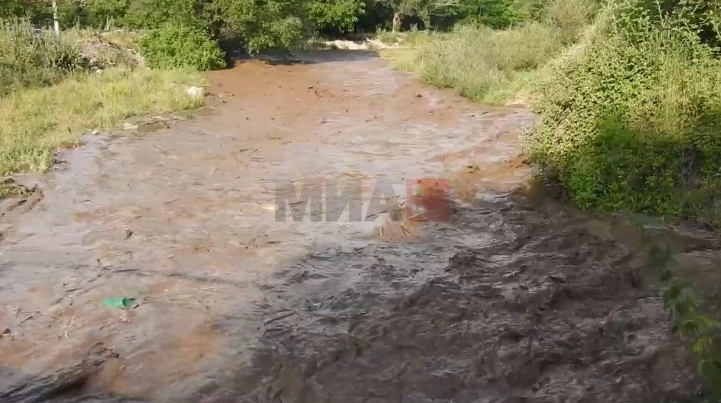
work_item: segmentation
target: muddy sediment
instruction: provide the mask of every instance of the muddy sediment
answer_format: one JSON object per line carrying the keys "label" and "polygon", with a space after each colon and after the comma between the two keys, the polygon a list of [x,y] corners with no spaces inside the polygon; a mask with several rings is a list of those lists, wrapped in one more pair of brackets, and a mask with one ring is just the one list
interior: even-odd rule
{"label": "muddy sediment", "polygon": [[[529,172],[521,160],[518,134],[532,119],[524,109],[480,107],[446,92],[421,86],[410,76],[394,72],[370,51],[309,52],[299,64],[248,62],[210,76],[213,112],[139,136],[90,136],[83,147],[63,152],[57,169],[45,176],[18,178],[34,192],[4,201],[0,250],[0,331],[1,401],[124,402],[600,402],[693,401],[698,384],[685,349],[674,339],[656,284],[630,226],[622,220],[593,219],[558,204],[529,197],[516,190],[526,184]],[[389,210],[370,221],[276,221],[274,188],[279,183],[318,183],[324,179],[361,180],[364,204],[371,197],[375,182],[390,181],[402,189],[409,178],[447,177],[456,198],[450,222],[388,222]],[[137,299],[127,311],[104,307],[102,299],[125,296]],[[51,374],[64,374],[68,387],[57,392]]]}

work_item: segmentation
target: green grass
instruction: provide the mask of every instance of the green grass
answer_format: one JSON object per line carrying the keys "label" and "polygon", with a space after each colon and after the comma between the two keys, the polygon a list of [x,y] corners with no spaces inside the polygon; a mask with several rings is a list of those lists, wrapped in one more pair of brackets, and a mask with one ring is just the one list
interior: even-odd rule
{"label": "green grass", "polygon": [[204,84],[202,78],[196,72],[180,70],[167,71],[142,69],[143,70],[109,69],[100,74],[89,74],[77,75],[50,87],[21,90],[0,99],[0,174],[5,175],[18,172],[47,170],[51,166],[53,152],[56,148],[77,145],[81,135],[91,130],[114,128],[133,116],[174,111],[199,107],[203,100],[189,96],[186,92],[187,86]]}
{"label": "green grass", "polygon": [[34,30],[32,25],[25,21],[6,21],[0,20],[0,96],[29,87],[39,87],[56,84],[83,67],[84,60],[76,43],[72,40],[64,36],[58,37],[49,31],[42,32],[40,36]]}
{"label": "green grass", "polygon": [[[39,35],[28,22],[19,20],[0,21],[0,175],[31,171],[44,171],[51,167],[53,153],[56,148],[77,145],[82,134],[98,129],[110,129],[118,126],[130,117],[153,113],[161,113],[194,108],[202,105],[203,99],[187,95],[187,86],[203,86],[203,79],[197,72],[186,70],[154,70],[137,68],[142,61],[137,54],[110,42],[97,32],[86,30],[64,30],[59,37],[46,30]],[[92,72],[91,68],[104,69],[98,73]]]}
{"label": "green grass", "polygon": [[477,101],[494,104],[527,103],[527,99],[535,95],[535,82],[551,73],[548,64],[580,39],[583,32],[589,26],[597,12],[597,0],[550,0],[544,4],[544,8],[536,21],[528,21],[505,30],[492,30],[483,26],[469,25],[457,27],[453,32],[445,33],[422,31],[404,33],[382,32],[377,34],[377,38],[384,43],[398,45],[412,50],[398,49],[382,50],[381,55],[392,60],[396,69],[415,72],[425,81],[438,87],[455,89],[462,95]]}
{"label": "green grass", "polygon": [[562,53],[565,47],[560,30],[540,23],[531,23],[504,31],[495,31],[480,27],[462,27],[452,33],[417,35],[413,36],[411,49],[392,49],[383,51],[382,55],[393,60],[393,66],[398,69],[418,73],[423,80],[437,87],[455,89],[462,95],[477,101],[494,104],[501,104],[521,100],[529,95],[532,85],[545,70],[543,68],[549,60]]}

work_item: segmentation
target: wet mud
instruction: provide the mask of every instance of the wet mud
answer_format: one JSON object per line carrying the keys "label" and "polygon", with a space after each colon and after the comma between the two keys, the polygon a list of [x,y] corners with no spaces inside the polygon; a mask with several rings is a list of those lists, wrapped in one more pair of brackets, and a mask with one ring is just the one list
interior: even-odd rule
{"label": "wet mud", "polygon": [[[304,63],[243,62],[233,69],[210,74],[210,110],[193,119],[155,126],[138,135],[110,134],[87,136],[84,146],[58,153],[58,167],[48,174],[15,178],[31,190],[21,196],[3,199],[0,234],[0,402],[339,402],[693,402],[698,385],[687,352],[671,333],[669,320],[632,226],[623,219],[596,219],[522,190],[530,179],[517,136],[533,119],[523,108],[491,108],[473,104],[453,94],[421,85],[411,76],[396,72],[370,51],[326,51],[303,54]],[[448,178],[454,198],[452,214],[448,222],[417,222],[400,208],[398,221],[388,209],[370,221],[311,221],[312,210],[300,221],[276,220],[274,188],[280,183],[328,180],[362,179],[363,201],[370,199],[376,182],[388,181],[403,187],[409,178]],[[103,298],[132,297],[136,300],[125,310],[102,306]]]}

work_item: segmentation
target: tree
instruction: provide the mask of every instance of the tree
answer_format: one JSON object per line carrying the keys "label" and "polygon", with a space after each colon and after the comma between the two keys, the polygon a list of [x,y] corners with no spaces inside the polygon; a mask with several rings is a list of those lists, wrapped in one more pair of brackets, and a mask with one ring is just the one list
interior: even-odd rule
{"label": "tree", "polygon": [[440,16],[455,13],[460,0],[377,0],[377,2],[384,4],[393,10],[393,30],[398,31],[404,20],[410,16],[418,16],[427,26],[430,25],[432,16]]}
{"label": "tree", "polygon": [[93,0],[88,2],[87,8],[89,23],[94,26],[103,27],[108,27],[111,21],[118,22],[126,15],[130,1],[128,0]]}
{"label": "tree", "polygon": [[53,18],[53,26],[55,34],[58,36],[60,35],[59,15],[58,11],[58,7],[57,0],[52,0]]}
{"label": "tree", "polygon": [[220,18],[218,21],[225,36],[239,38],[250,53],[256,53],[266,49],[287,49],[291,50],[299,48],[305,39],[314,29],[306,14],[310,0],[269,0],[262,2],[251,0],[215,0],[215,11]]}
{"label": "tree", "polygon": [[361,0],[312,0],[308,6],[308,16],[314,24],[316,29],[321,33],[340,34],[350,33],[354,30],[361,16],[365,13],[366,3]]}
{"label": "tree", "polygon": [[459,11],[467,20],[485,25],[495,29],[501,29],[530,18],[531,11],[529,5],[523,4],[517,0],[461,0]]}
{"label": "tree", "polygon": [[40,23],[44,24],[48,22],[52,19],[52,7],[50,1],[15,0],[0,0],[0,19],[13,18],[28,18],[34,23]]}

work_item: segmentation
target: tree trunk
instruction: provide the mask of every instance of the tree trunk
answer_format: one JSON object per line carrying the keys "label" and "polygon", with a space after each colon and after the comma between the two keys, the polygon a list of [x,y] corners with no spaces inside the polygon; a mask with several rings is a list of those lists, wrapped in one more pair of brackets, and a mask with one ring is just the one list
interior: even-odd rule
{"label": "tree trunk", "polygon": [[60,32],[59,22],[58,11],[58,7],[57,0],[53,0],[52,2],[53,12],[53,21],[54,31],[57,36],[59,36]]}
{"label": "tree trunk", "polygon": [[393,16],[393,22],[392,31],[395,32],[399,32],[401,27],[402,19],[402,13],[398,12],[395,12]]}

